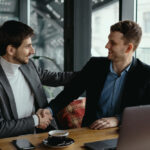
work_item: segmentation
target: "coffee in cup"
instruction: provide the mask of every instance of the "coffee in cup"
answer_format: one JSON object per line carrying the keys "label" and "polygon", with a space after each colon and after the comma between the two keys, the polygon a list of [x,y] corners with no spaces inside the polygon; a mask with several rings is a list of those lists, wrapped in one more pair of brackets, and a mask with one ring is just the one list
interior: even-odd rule
{"label": "coffee in cup", "polygon": [[65,142],[65,140],[69,134],[69,132],[65,130],[51,130],[53,131],[49,131],[48,134],[48,142],[52,145],[56,145],[63,142],[64,140]]}

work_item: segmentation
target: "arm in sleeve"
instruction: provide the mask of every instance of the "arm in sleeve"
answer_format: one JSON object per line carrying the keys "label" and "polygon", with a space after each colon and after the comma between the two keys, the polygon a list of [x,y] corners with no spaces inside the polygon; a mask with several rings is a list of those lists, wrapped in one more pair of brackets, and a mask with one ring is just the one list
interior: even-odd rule
{"label": "arm in sleeve", "polygon": [[52,72],[46,69],[44,69],[37,67],[36,66],[33,62],[34,61],[30,61],[33,65],[37,71],[37,72],[42,83],[44,85],[55,87],[58,86],[66,86],[72,79],[73,78],[77,75],[75,74],[78,74],[78,72]]}
{"label": "arm in sleeve", "polygon": [[92,73],[91,68],[93,68],[92,61],[89,61],[81,71],[74,77],[66,88],[54,99],[50,102],[50,105],[49,105],[53,112],[53,115],[56,116],[59,111],[65,107],[71,102],[75,99],[79,97],[86,89],[88,85],[88,81],[90,80],[90,73]]}
{"label": "arm in sleeve", "polygon": [[25,118],[16,120],[15,119],[11,120],[5,120],[2,115],[1,110],[0,111],[0,138],[4,138],[8,137],[21,135],[25,134],[29,134],[34,132],[34,121],[32,116],[30,117]]}

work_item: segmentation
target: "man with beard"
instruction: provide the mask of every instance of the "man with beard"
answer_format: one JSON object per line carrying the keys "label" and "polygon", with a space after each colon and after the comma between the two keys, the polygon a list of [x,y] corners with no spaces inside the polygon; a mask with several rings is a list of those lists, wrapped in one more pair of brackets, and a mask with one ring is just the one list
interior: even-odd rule
{"label": "man with beard", "polygon": [[[59,86],[66,85],[72,77],[72,73],[58,72],[59,73],[47,71],[49,70],[38,69],[30,58],[28,57],[35,53],[35,51],[32,46],[32,42],[31,38],[34,34],[32,28],[20,22],[11,20],[13,21],[8,21],[3,24],[0,28],[0,138],[20,135],[25,134],[33,133],[36,131],[47,129],[53,129],[49,126],[52,120],[53,119],[49,109],[42,109],[48,106],[47,99],[43,89],[42,85],[53,86]],[[42,110],[44,110],[45,114],[44,116],[40,115]]]}

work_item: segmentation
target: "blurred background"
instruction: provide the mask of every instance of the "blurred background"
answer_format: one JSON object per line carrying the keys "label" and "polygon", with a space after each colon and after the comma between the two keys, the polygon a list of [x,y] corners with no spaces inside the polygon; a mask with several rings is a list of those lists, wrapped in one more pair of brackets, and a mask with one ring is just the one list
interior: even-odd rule
{"label": "blurred background", "polygon": [[[107,51],[105,48],[105,44],[107,43],[110,26],[116,22],[120,20],[130,19],[138,22],[143,30],[143,35],[141,43],[138,49],[135,53],[135,57],[139,58],[146,63],[150,65],[150,41],[149,43],[150,35],[150,0],[0,0],[0,24],[7,20],[19,20],[29,25],[33,28],[35,32],[35,36],[33,38],[33,46],[37,52],[33,58],[36,64],[40,67],[54,71],[76,71],[81,69],[89,59],[93,56],[107,56]],[[57,88],[51,88],[47,90],[51,98],[56,96],[62,89],[62,86]]]}

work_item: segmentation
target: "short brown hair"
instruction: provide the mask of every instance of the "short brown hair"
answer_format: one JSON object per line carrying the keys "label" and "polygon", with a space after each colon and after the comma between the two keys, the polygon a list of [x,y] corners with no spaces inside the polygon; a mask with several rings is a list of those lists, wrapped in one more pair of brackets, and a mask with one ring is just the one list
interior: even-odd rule
{"label": "short brown hair", "polygon": [[31,37],[34,33],[33,29],[27,25],[21,22],[13,20],[9,20],[11,21],[7,21],[1,26],[0,27],[0,56],[2,56],[6,54],[6,49],[8,45],[12,45],[13,47],[18,48],[22,43],[22,41],[28,37]]}
{"label": "short brown hair", "polygon": [[124,20],[126,21],[121,21],[111,26],[110,31],[113,32],[117,31],[122,33],[124,35],[123,39],[124,38],[125,43],[131,43],[129,42],[133,43],[134,47],[133,48],[135,51],[138,46],[140,42],[142,34],[142,30],[140,26],[135,22],[128,20]]}

